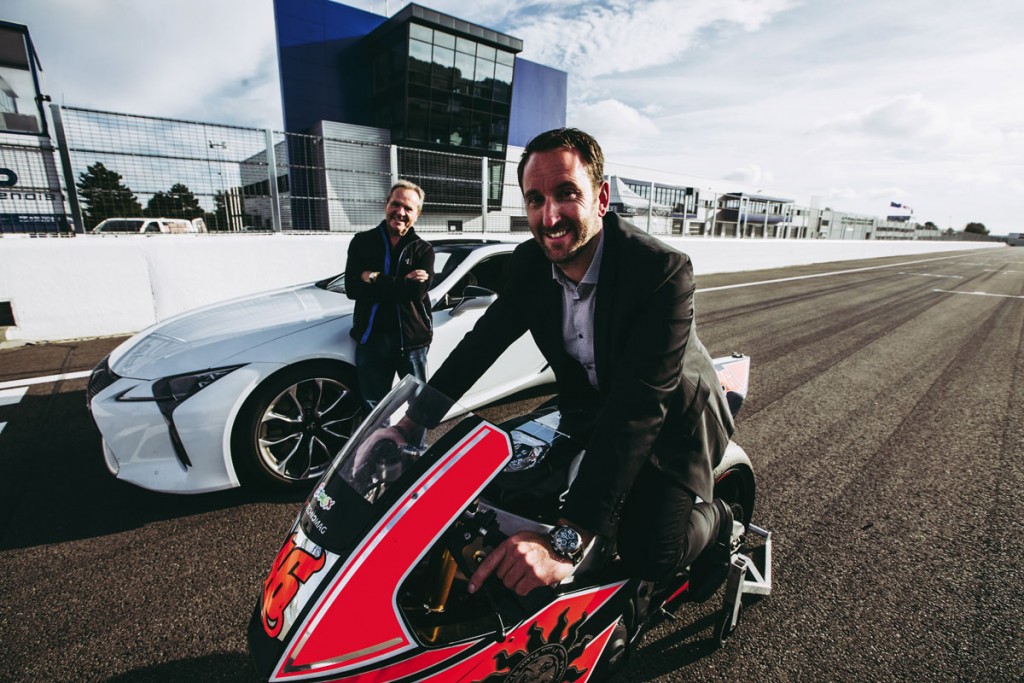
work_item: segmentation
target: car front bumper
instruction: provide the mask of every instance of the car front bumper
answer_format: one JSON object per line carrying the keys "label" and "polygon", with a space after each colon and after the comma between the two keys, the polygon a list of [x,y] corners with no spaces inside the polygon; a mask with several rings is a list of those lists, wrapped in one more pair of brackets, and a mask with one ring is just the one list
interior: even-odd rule
{"label": "car front bumper", "polygon": [[231,457],[231,431],[240,408],[255,386],[267,376],[281,368],[281,364],[255,363],[240,368],[219,379],[179,404],[172,413],[173,423],[187,459],[187,465],[175,449],[169,423],[152,397],[154,381],[119,378],[95,395],[90,404],[93,418],[103,438],[104,459],[108,470],[117,478],[150,490],[174,493],[200,493],[238,487],[239,483]]}

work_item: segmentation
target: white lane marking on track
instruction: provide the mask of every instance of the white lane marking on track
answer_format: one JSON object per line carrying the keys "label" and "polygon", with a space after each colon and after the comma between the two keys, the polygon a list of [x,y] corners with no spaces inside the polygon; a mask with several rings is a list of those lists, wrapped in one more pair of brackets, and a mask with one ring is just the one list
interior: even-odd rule
{"label": "white lane marking on track", "polygon": [[696,292],[700,293],[781,283],[785,282],[817,278],[897,267],[902,267],[910,265],[916,265],[933,261],[946,260],[965,257],[970,255],[958,255],[918,260],[885,265],[844,270],[808,275],[774,279],[770,280],[704,288],[698,287]]}
{"label": "white lane marking on track", "polygon": [[[0,390],[0,407],[17,404],[23,398],[29,387],[20,387],[22,388],[6,389]],[[0,432],[1,434],[7,423],[5,422],[0,422]]]}
{"label": "white lane marking on track", "polygon": [[0,390],[0,407],[15,404],[19,402],[27,391],[28,387],[23,387],[21,388]]}
{"label": "white lane marking on track", "polygon": [[61,374],[0,382],[0,390],[16,387],[25,387],[38,384],[51,383],[66,380],[76,379],[88,377],[91,373],[91,370]]}
{"label": "white lane marking on track", "polygon": [[974,291],[973,292],[965,291],[935,289],[931,291],[945,293],[956,294],[1002,298],[1024,299],[1023,295],[1017,295],[995,294],[991,293]]}
{"label": "white lane marking on track", "polygon": [[918,273],[906,272],[902,271],[897,274],[901,275],[912,276],[926,277],[937,278],[960,279],[964,279],[963,276],[953,275],[944,275],[925,273]]}

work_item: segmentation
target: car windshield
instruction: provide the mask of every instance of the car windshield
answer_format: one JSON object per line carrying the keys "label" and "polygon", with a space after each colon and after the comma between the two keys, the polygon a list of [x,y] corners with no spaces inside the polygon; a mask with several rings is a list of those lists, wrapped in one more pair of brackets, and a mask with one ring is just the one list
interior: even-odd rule
{"label": "car windshield", "polygon": [[95,228],[93,232],[116,233],[138,233],[143,224],[143,220],[106,220]]}
{"label": "car windshield", "polygon": [[[435,256],[435,274],[431,289],[435,288],[445,280],[475,249],[479,248],[480,244],[434,244]],[[344,272],[328,279],[317,282],[317,286],[332,292],[345,294],[345,281]]]}

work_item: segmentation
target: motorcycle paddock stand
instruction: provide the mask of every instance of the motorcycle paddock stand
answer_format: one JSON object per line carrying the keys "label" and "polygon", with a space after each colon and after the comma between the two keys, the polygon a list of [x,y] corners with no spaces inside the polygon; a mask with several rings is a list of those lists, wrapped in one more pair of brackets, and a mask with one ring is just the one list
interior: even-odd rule
{"label": "motorcycle paddock stand", "polygon": [[732,556],[730,569],[727,578],[722,607],[718,616],[715,633],[717,647],[722,647],[738,626],[742,605],[743,596],[747,594],[766,596],[772,592],[772,541],[770,532],[753,524],[749,524],[746,532],[764,539],[764,563],[763,572],[756,564],[754,560],[744,553],[736,552]]}

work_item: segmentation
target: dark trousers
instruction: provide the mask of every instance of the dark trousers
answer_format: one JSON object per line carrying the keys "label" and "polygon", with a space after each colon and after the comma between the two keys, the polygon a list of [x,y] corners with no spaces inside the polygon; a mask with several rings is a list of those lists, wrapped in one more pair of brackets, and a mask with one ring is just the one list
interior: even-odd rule
{"label": "dark trousers", "polygon": [[[673,573],[690,565],[719,532],[719,516],[711,501],[696,502],[695,495],[659,471],[649,460],[642,468],[625,502],[619,522],[615,544],[619,555],[631,576],[650,581],[658,581],[669,578]],[[581,410],[562,410],[559,430],[571,435],[578,444],[585,444],[590,440],[597,411]]]}
{"label": "dark trousers", "polygon": [[625,503],[619,525],[617,540],[618,553],[631,575],[645,580],[656,581],[670,577],[673,573],[691,564],[717,533],[719,521],[711,501],[696,503],[694,495],[661,473],[652,464],[646,463],[641,471]]}
{"label": "dark trousers", "polygon": [[394,333],[376,333],[364,344],[358,344],[356,350],[356,367],[360,388],[364,400],[372,408],[391,390],[396,373],[400,379],[410,374],[425,383],[427,372],[427,358],[428,346],[402,351],[400,333]]}

